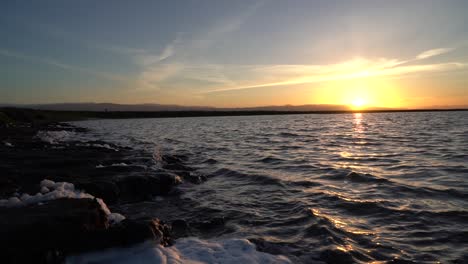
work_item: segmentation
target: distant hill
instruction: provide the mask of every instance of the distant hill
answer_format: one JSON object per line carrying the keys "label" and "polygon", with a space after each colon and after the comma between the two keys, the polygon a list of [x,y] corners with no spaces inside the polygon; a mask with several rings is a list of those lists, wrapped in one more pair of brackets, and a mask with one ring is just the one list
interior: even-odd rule
{"label": "distant hill", "polygon": [[[284,112],[316,112],[351,111],[350,107],[345,105],[320,104],[294,105],[247,107],[231,108],[225,108],[205,106],[187,106],[175,105],[153,104],[126,104],[104,103],[58,103],[56,104],[25,104],[21,105],[9,104],[0,104],[0,107],[12,107],[33,109],[40,110],[67,111],[115,112],[176,112],[181,111],[185,112],[194,111],[227,112],[238,112],[242,111],[257,112],[269,112],[273,111]],[[434,106],[423,108],[419,110],[434,109],[446,110],[455,109],[468,109],[468,106],[458,105],[460,106]],[[397,109],[378,107],[367,107],[361,111],[374,111],[413,110],[411,109]]]}
{"label": "distant hill", "polygon": [[343,111],[350,110],[349,107],[341,105],[303,105],[295,106],[291,105],[277,106],[247,107],[243,108],[221,108],[205,106],[187,106],[173,105],[151,104],[125,104],[103,103],[59,103],[57,104],[41,104],[19,105],[7,105],[9,106],[13,106],[32,109],[45,110],[68,111],[86,111],[103,112],[107,111],[134,112],[148,112],[171,111],[296,111],[300,112],[309,111]]}

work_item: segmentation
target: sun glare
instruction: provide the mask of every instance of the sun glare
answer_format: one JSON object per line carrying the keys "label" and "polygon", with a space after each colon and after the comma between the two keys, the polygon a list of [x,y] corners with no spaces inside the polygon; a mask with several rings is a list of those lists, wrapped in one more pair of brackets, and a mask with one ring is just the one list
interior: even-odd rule
{"label": "sun glare", "polygon": [[351,102],[351,104],[352,108],[355,109],[362,109],[365,105],[366,103],[364,99],[360,97],[356,98]]}

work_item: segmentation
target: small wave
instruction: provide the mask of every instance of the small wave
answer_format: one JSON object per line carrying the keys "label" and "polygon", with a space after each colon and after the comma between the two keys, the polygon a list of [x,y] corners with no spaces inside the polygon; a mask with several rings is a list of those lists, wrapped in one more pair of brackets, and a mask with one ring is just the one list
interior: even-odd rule
{"label": "small wave", "polygon": [[214,164],[218,163],[218,161],[214,159],[210,158],[205,160],[201,163],[208,164]]}
{"label": "small wave", "polygon": [[286,161],[282,159],[269,156],[258,160],[256,161],[259,162],[270,164],[276,164]]}
{"label": "small wave", "polygon": [[295,181],[293,182],[289,182],[288,185],[293,186],[308,188],[313,187],[317,187],[322,185],[316,182],[308,181]]}
{"label": "small wave", "polygon": [[98,148],[102,148],[115,151],[117,152],[120,150],[117,147],[107,143],[79,143],[75,145],[77,146],[88,147]]}
{"label": "small wave", "polygon": [[110,165],[106,166],[101,164],[97,165],[96,168],[100,168],[113,167],[125,167],[129,166],[128,164],[121,162],[123,163],[114,163]]}
{"label": "small wave", "polygon": [[380,178],[371,174],[362,174],[354,172],[349,172],[345,177],[345,179],[354,182],[362,183],[369,182],[390,182],[386,179],[382,178]]}
{"label": "small wave", "polygon": [[279,136],[286,137],[299,137],[300,135],[294,133],[288,132],[282,132],[278,134]]}
{"label": "small wave", "polygon": [[223,176],[232,178],[236,178],[241,180],[245,180],[259,184],[266,184],[283,186],[283,184],[281,180],[269,176],[254,174],[246,174],[231,170],[230,169],[222,168],[213,173],[213,176]]}
{"label": "small wave", "polygon": [[3,142],[6,147],[14,147],[14,145],[12,143],[5,141]]}
{"label": "small wave", "polygon": [[347,174],[339,173],[334,174],[330,174],[326,176],[327,179],[338,180],[343,180],[352,182],[357,183],[379,183],[390,182],[389,180],[382,178],[376,176],[371,174],[365,173],[360,173],[354,172],[352,171]]}

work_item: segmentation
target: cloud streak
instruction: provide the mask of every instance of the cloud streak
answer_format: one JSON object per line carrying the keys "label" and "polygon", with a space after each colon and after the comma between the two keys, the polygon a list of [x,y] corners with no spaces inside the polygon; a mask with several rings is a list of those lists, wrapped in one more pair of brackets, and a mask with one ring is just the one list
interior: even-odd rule
{"label": "cloud streak", "polygon": [[419,54],[416,58],[419,59],[424,59],[429,58],[443,54],[447,53],[453,50],[452,48],[440,48],[436,49],[433,49],[425,51]]}
{"label": "cloud streak", "polygon": [[269,87],[296,85],[348,80],[364,78],[383,77],[403,77],[407,75],[413,74],[433,72],[441,72],[462,69],[468,66],[466,63],[453,62],[430,64],[403,65],[403,62],[395,60],[387,60],[383,59],[375,61],[362,59],[358,59],[336,64],[326,65],[297,65],[249,66],[246,75],[255,73],[256,77],[253,82],[245,80],[239,80],[237,86],[227,86],[201,92],[203,94],[207,94],[230,91]]}

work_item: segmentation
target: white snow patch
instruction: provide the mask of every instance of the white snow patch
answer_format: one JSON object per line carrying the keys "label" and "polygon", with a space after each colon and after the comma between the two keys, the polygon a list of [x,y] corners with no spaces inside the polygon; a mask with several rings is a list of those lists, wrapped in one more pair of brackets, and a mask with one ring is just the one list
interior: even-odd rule
{"label": "white snow patch", "polygon": [[61,142],[67,141],[74,137],[76,133],[62,130],[60,131],[38,131],[37,135],[35,136],[37,137],[43,141],[53,145],[58,144]]}
{"label": "white snow patch", "polygon": [[127,248],[119,248],[67,257],[66,264],[96,263],[116,263],[120,264],[135,263],[145,264],[150,263],[155,264],[159,263],[164,264],[193,264],[208,263],[245,264],[268,263],[283,264],[292,263],[286,256],[274,255],[257,251],[255,245],[246,239],[208,240],[203,240],[196,238],[184,238],[176,241],[174,246],[165,248],[151,242],[147,242]]}
{"label": "white snow patch", "polygon": [[[0,207],[19,207],[33,204],[37,204],[52,200],[63,198],[70,198],[75,199],[88,198],[92,199],[96,198],[92,195],[79,190],[76,190],[74,184],[66,182],[56,182],[46,179],[40,182],[41,191],[34,195],[25,194],[21,194],[15,193],[15,196],[11,197],[8,199],[0,199]],[[97,200],[103,210],[106,214],[110,223],[115,224],[125,219],[124,216],[117,213],[112,213],[102,199],[97,198]]]}

